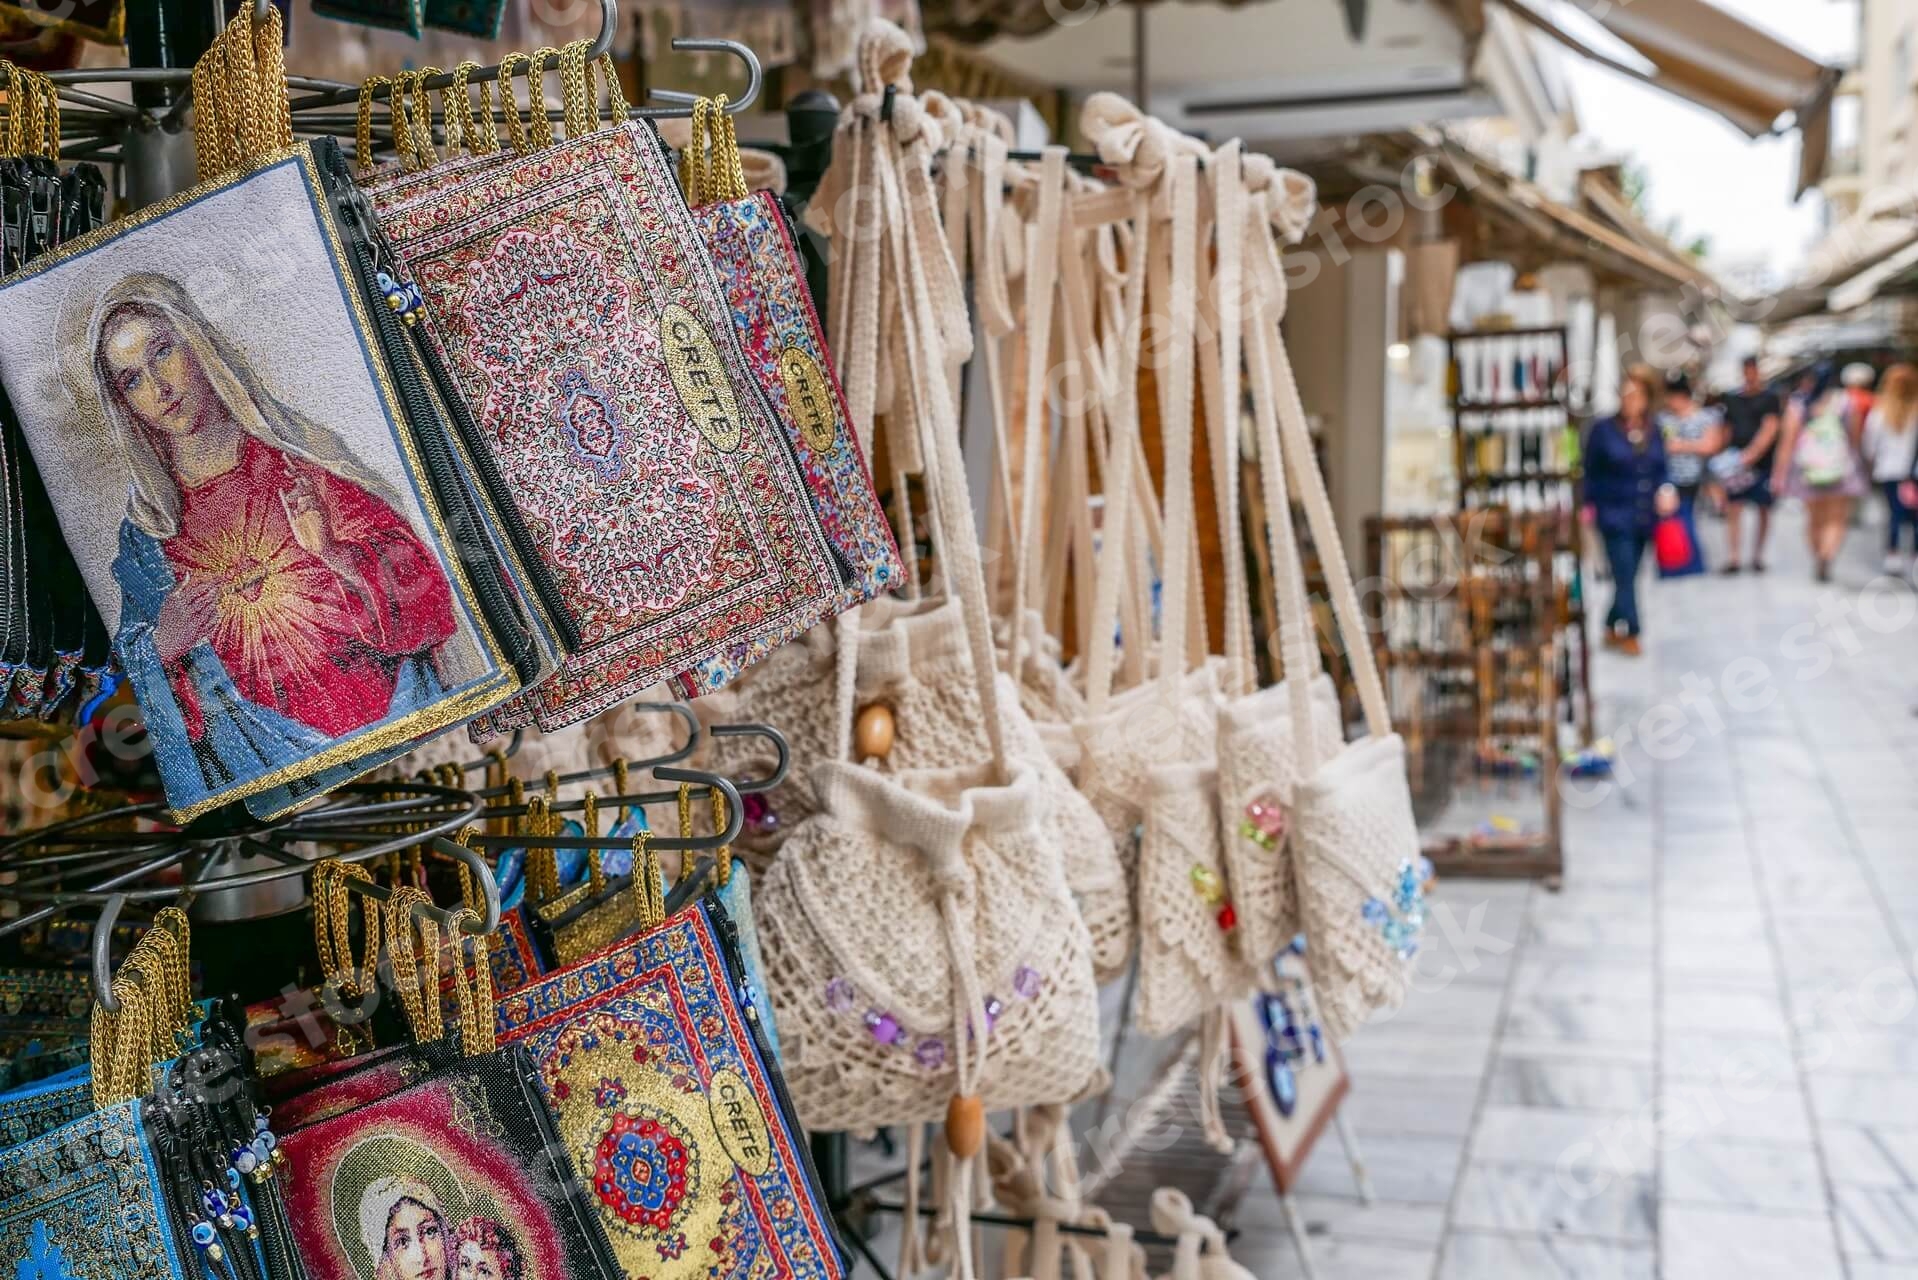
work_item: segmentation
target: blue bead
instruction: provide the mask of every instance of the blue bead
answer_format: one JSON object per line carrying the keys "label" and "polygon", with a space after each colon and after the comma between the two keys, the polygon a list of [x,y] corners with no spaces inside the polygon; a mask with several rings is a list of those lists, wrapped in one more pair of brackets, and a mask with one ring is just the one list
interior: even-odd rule
{"label": "blue bead", "polygon": [[204,1248],[213,1244],[217,1238],[216,1230],[212,1222],[200,1221],[193,1224],[191,1231],[192,1238],[196,1245]]}

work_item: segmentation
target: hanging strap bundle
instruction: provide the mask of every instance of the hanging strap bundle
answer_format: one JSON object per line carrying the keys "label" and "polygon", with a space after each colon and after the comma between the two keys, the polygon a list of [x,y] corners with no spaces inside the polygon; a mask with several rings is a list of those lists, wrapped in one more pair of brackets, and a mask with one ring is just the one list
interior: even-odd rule
{"label": "hanging strap bundle", "polygon": [[[906,435],[925,475],[940,575],[963,652],[954,673],[978,708],[973,734],[942,745],[927,740],[936,727],[898,719],[896,706],[858,701],[865,637],[855,623],[840,626],[836,649],[838,760],[813,772],[820,809],[791,835],[760,892],[773,998],[787,1046],[786,1064],[801,1113],[810,1127],[842,1130],[943,1120],[952,1176],[945,1180],[941,1237],[953,1255],[956,1277],[975,1274],[967,1218],[979,1190],[986,1111],[1074,1099],[1100,1082],[1096,995],[1088,938],[1067,891],[1063,855],[1042,829],[1040,785],[1012,748],[1022,716],[997,664],[950,373],[971,342],[956,265],[937,216],[931,161],[946,143],[939,121],[910,90],[910,44],[898,29],[881,22],[861,40],[861,90],[842,116],[834,165],[815,200],[835,238],[833,327],[856,423],[861,402],[885,404],[891,440]],[[909,736],[942,752],[936,768],[894,769],[899,741]],[[882,293],[897,307],[883,351],[872,318]],[[857,298],[869,286],[876,304],[861,318]]]}

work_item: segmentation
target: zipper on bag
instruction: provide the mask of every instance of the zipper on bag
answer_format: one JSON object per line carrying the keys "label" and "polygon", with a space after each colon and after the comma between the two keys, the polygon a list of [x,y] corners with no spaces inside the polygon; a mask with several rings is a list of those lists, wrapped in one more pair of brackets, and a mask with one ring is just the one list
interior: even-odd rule
{"label": "zipper on bag", "polygon": [[553,1170],[575,1219],[581,1225],[604,1276],[615,1277],[624,1274],[596,1209],[582,1207],[590,1204],[569,1152],[564,1147],[531,1052],[522,1043],[505,1047],[509,1073],[520,1090],[534,1119],[542,1155]]}
{"label": "zipper on bag", "polygon": [[536,676],[538,664],[531,629],[501,578],[502,571],[445,436],[444,425],[424,387],[401,323],[378,288],[363,195],[339,170],[345,161],[333,139],[321,139],[312,144],[333,217],[349,247],[356,280],[408,419],[406,425],[419,449],[460,564],[479,601],[487,627],[509,652],[514,671],[524,684]]}
{"label": "zipper on bag", "polygon": [[[582,644],[578,621],[559,588],[558,581],[525,524],[524,519],[460,387],[452,377],[435,345],[418,326],[399,325],[400,338],[415,354],[461,440],[464,453],[506,539],[511,543],[520,565],[566,650],[575,652]],[[404,280],[399,259],[369,202],[347,173],[345,157],[334,142],[326,138],[327,150],[322,158],[329,184],[339,187],[343,199],[352,201],[358,233],[371,260],[374,287],[368,304],[385,313],[384,295],[375,286],[382,266],[391,279]]]}

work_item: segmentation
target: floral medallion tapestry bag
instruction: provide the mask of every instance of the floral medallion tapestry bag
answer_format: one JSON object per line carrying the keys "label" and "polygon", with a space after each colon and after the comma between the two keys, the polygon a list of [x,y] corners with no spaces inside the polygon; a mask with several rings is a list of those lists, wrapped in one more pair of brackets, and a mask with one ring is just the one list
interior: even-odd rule
{"label": "floral medallion tapestry bag", "polygon": [[[801,1280],[840,1280],[849,1270],[752,992],[733,922],[719,906],[698,902],[663,920],[656,892],[635,935],[508,995],[497,1007],[497,1034],[528,1054],[555,1121],[559,1143],[587,1185],[587,1194],[625,1276],[739,1278],[771,1274]],[[657,860],[643,850],[635,862],[634,879],[657,885]]]}

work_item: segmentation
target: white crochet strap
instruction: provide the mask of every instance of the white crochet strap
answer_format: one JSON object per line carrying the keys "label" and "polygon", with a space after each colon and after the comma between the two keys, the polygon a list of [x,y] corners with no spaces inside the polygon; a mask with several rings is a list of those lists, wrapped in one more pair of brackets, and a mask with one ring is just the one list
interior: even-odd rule
{"label": "white crochet strap", "polygon": [[1197,296],[1198,212],[1196,156],[1181,154],[1171,160],[1170,283],[1158,321],[1170,320],[1171,350],[1160,374],[1164,457],[1165,524],[1161,563],[1160,682],[1166,697],[1177,698],[1186,670],[1192,564],[1195,557],[1193,510],[1192,424],[1194,388],[1194,313]]}
{"label": "white crochet strap", "polygon": [[[1139,190],[1133,194],[1132,242],[1128,253],[1121,332],[1117,350],[1115,412],[1109,417],[1108,452],[1112,464],[1105,478],[1104,537],[1098,568],[1092,630],[1087,656],[1087,696],[1089,713],[1103,712],[1111,694],[1120,592],[1131,566],[1136,571],[1129,526],[1133,503],[1132,486],[1138,450],[1138,370],[1140,333],[1151,220],[1147,193]],[[1128,630],[1134,641],[1136,649],[1139,633]]]}
{"label": "white crochet strap", "polygon": [[[1356,589],[1312,441],[1294,375],[1274,318],[1259,324],[1269,339],[1266,351],[1281,432],[1285,437],[1284,464],[1299,492],[1324,577],[1330,591],[1332,608],[1371,737],[1383,737],[1391,732],[1390,713],[1374,650],[1360,609]],[[1266,239],[1265,252],[1272,253],[1268,231],[1260,226],[1258,233]],[[1308,616],[1305,628],[1309,644],[1310,624]]]}
{"label": "white crochet strap", "polygon": [[1045,540],[1040,537],[1040,482],[1050,436],[1050,403],[1047,395],[1055,289],[1059,259],[1062,205],[1065,197],[1066,148],[1051,145],[1043,150],[1040,166],[1036,216],[1026,238],[1026,367],[1023,414],[1023,453],[1020,478],[1021,506],[1013,548],[1013,607],[1009,653],[1011,670],[1016,676],[1022,670],[1024,619],[1031,579],[1042,571]]}
{"label": "white crochet strap", "polygon": [[1106,433],[1115,387],[1095,330],[1094,266],[1086,257],[1110,235],[1107,227],[1082,228],[1071,203],[1062,236],[1061,287],[1064,314],[1062,328],[1066,352],[1066,457],[1070,483],[1065,507],[1055,508],[1060,534],[1049,542],[1047,563],[1048,617],[1062,616],[1066,584],[1064,570],[1069,551],[1075,585],[1076,623],[1081,651],[1089,644],[1096,592],[1095,539],[1090,502],[1092,461],[1096,456],[1100,475],[1110,474]]}
{"label": "white crochet strap", "polygon": [[[1275,402],[1270,348],[1277,340],[1276,325],[1262,321],[1255,299],[1247,297],[1247,353],[1253,384],[1253,416],[1275,601],[1275,615],[1300,775],[1311,776],[1321,759],[1310,706],[1310,688],[1319,666],[1287,490]],[[1324,748],[1328,757],[1335,745],[1327,743]]]}
{"label": "white crochet strap", "polygon": [[1242,144],[1235,138],[1216,152],[1212,163],[1215,197],[1217,264],[1210,286],[1201,289],[1201,371],[1206,375],[1204,387],[1224,571],[1224,643],[1230,695],[1250,693],[1256,686],[1239,487],[1239,423],[1241,403],[1243,246],[1246,194],[1242,178]]}

